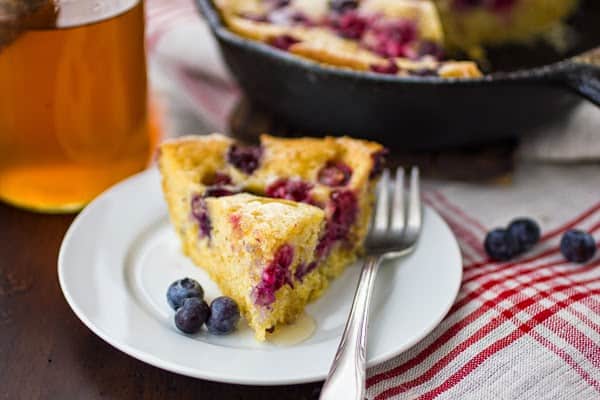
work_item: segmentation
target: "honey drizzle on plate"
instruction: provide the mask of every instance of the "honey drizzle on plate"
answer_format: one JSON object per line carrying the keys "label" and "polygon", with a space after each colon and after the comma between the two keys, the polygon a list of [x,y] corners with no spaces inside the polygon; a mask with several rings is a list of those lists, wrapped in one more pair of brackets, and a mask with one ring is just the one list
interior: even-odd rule
{"label": "honey drizzle on plate", "polygon": [[312,336],[316,329],[316,323],[312,317],[305,313],[302,313],[294,323],[287,325],[278,325],[274,333],[267,335],[267,341],[278,346],[291,346],[303,342]]}

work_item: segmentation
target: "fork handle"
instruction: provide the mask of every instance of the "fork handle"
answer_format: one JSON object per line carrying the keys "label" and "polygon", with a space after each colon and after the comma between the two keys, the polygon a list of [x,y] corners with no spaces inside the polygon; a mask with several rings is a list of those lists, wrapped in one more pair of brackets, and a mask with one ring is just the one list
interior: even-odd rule
{"label": "fork handle", "polygon": [[350,313],[332,365],[327,378],[321,391],[320,400],[365,400],[366,359],[367,331],[369,307],[377,270],[380,262],[380,256],[367,256],[363,266]]}

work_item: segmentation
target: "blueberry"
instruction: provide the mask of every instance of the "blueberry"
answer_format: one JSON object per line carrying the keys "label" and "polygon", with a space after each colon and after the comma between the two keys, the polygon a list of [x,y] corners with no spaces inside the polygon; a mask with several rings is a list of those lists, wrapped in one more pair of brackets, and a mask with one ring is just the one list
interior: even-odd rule
{"label": "blueberry", "polygon": [[520,249],[517,241],[513,236],[509,234],[508,230],[500,228],[498,228],[489,232],[486,236],[484,246],[486,252],[493,260],[504,261],[509,260],[518,254]]}
{"label": "blueberry", "polygon": [[341,36],[348,39],[353,39],[357,40],[361,38],[367,29],[369,23],[366,17],[361,15],[355,11],[348,11],[336,19],[332,19],[331,23],[331,27]]}
{"label": "blueberry", "polygon": [[409,75],[414,76],[425,77],[438,76],[438,72],[436,69],[428,68],[416,68],[418,69],[413,69],[408,71]]}
{"label": "blueberry", "polygon": [[176,327],[181,331],[188,334],[194,334],[200,331],[202,325],[206,322],[209,317],[210,311],[208,304],[205,301],[198,298],[193,297],[184,299],[183,304],[177,311],[174,318]]}
{"label": "blueberry", "polygon": [[232,185],[233,183],[232,179],[231,178],[228,174],[220,172],[216,172],[212,179],[211,185]]}
{"label": "blueberry", "polygon": [[211,220],[209,216],[208,207],[206,201],[204,197],[196,194],[191,197],[191,205],[190,203],[192,217],[195,219],[198,225],[198,233],[200,238],[209,237],[210,239],[212,227]]}
{"label": "blueberry", "polygon": [[342,162],[336,161],[330,161],[318,172],[318,181],[323,184],[333,187],[338,186],[344,186],[350,181],[352,174],[352,168],[346,164]]}
{"label": "blueberry", "polygon": [[265,189],[265,193],[268,197],[285,199],[299,202],[312,203],[312,199],[310,192],[313,188],[313,184],[299,180],[293,180],[281,178],[272,183]]}
{"label": "blueberry", "polygon": [[384,74],[389,74],[394,75],[398,73],[399,69],[396,63],[392,61],[389,61],[385,64],[372,64],[369,69],[373,72]]}
{"label": "blueberry", "polygon": [[358,1],[356,0],[330,0],[329,3],[329,7],[333,10],[340,13],[353,9],[356,9],[358,6]]}
{"label": "blueberry", "polygon": [[204,197],[221,197],[233,195],[239,193],[240,191],[238,188],[231,186],[213,185],[207,187],[204,193]]}
{"label": "blueberry", "polygon": [[167,293],[167,300],[170,306],[175,310],[179,309],[183,304],[184,300],[188,298],[197,298],[201,300],[203,299],[204,293],[203,289],[198,282],[190,278],[183,278],[172,283],[169,287]]}
{"label": "blueberry", "polygon": [[596,249],[596,244],[594,238],[589,233],[578,230],[568,230],[563,236],[560,243],[560,250],[564,257],[571,262],[584,263],[590,260],[595,255]]}
{"label": "blueberry", "polygon": [[[280,35],[272,38],[269,42],[270,45],[281,50],[288,51],[291,46],[300,42],[301,41],[290,35]],[[237,167],[245,171],[243,168],[246,168],[249,172],[246,172],[250,174],[258,167],[258,160],[255,168],[254,164],[248,164],[248,167]],[[244,164],[239,164],[242,165]]]}
{"label": "blueberry", "polygon": [[348,239],[352,227],[358,215],[358,200],[354,192],[347,190],[339,190],[331,193],[330,198],[331,200],[327,207],[328,216],[325,230],[325,234],[321,237],[316,249],[316,255],[319,257],[326,255],[333,246],[336,241]]}
{"label": "blueberry", "polygon": [[453,3],[453,7],[457,10],[462,11],[478,7],[479,7],[485,2],[482,0],[454,0]]}
{"label": "blueberry", "polygon": [[257,146],[245,146],[233,145],[228,149],[227,156],[227,161],[234,166],[249,175],[253,173],[259,166],[263,151],[261,147]]}
{"label": "blueberry", "polygon": [[240,312],[237,304],[233,299],[223,296],[215,299],[211,302],[210,309],[210,315],[206,323],[208,330],[211,334],[220,335],[228,334],[234,331],[240,319]]}
{"label": "blueberry", "polygon": [[275,292],[280,289],[283,285],[287,284],[293,287],[291,279],[291,274],[289,268],[293,260],[294,253],[294,249],[291,245],[288,244],[281,246],[275,255],[273,260],[267,265],[263,271],[261,281],[253,290],[256,305],[266,306],[270,305],[276,300],[275,296]]}
{"label": "blueberry", "polygon": [[418,53],[419,57],[423,57],[427,55],[434,57],[437,60],[443,60],[445,55],[443,47],[437,43],[430,40],[423,40],[418,48]]}
{"label": "blueberry", "polygon": [[530,249],[539,241],[541,233],[540,227],[534,220],[527,218],[520,218],[512,221],[509,225],[507,229],[510,235],[516,239],[519,245],[520,253]]}
{"label": "blueberry", "polygon": [[386,163],[386,157],[389,153],[389,149],[383,149],[371,154],[371,156],[373,165],[368,179],[374,179],[378,177],[382,172]]}
{"label": "blueberry", "polygon": [[289,5],[290,1],[291,0],[270,0],[266,3],[270,3],[271,8],[273,9],[277,9],[285,7]]}

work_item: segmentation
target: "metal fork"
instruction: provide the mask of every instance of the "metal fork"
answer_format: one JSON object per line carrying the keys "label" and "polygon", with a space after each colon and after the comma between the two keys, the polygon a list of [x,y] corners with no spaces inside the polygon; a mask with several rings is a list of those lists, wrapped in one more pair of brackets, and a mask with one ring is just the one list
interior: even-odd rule
{"label": "metal fork", "polygon": [[399,167],[396,173],[394,186],[390,185],[390,170],[384,170],[377,192],[375,212],[371,222],[370,230],[365,243],[366,256],[348,319],[332,365],[320,395],[320,400],[364,400],[365,394],[367,329],[369,306],[377,270],[383,260],[400,258],[411,253],[414,249],[420,234],[422,225],[422,208],[419,187],[419,172],[417,168],[412,167],[408,192],[405,197],[404,182],[404,170]]}

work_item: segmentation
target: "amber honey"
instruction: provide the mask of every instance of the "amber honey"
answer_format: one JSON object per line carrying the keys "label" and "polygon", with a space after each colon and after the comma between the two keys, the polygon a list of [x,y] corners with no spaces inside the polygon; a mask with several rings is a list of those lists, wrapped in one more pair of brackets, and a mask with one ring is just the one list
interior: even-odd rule
{"label": "amber honey", "polygon": [[136,0],[125,6],[123,1],[118,2],[119,10],[111,10],[110,3],[70,0],[62,4],[58,3],[55,15],[45,14],[29,27],[25,24],[13,29],[13,37],[0,46],[0,199],[25,208],[53,212],[77,210],[109,186],[129,175],[141,170],[148,165],[156,139],[149,125],[147,101],[147,85],[145,65],[143,3]]}

